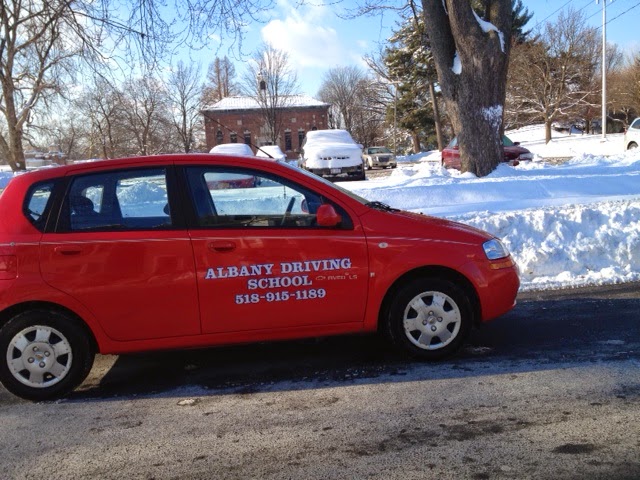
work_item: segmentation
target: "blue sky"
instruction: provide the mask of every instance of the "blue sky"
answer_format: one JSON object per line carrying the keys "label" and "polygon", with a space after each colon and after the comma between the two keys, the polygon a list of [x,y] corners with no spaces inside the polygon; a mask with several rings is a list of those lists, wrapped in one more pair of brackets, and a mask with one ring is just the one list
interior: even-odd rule
{"label": "blue sky", "polygon": [[[348,0],[337,3],[319,0],[313,3],[294,0],[277,0],[277,6],[263,23],[256,23],[249,26],[243,48],[245,53],[249,53],[263,41],[270,42],[277,48],[288,52],[291,65],[296,69],[303,93],[315,96],[327,71],[336,66],[357,65],[364,67],[363,56],[376,53],[396,27],[397,15],[392,11],[354,19],[343,18],[347,9],[355,7],[356,2]],[[640,42],[637,30],[640,19],[640,0],[615,0],[607,2],[607,41],[616,43],[627,52],[640,50]],[[523,0],[524,5],[535,15],[526,27],[532,28],[555,19],[562,9],[574,8],[583,12],[588,18],[588,24],[599,28],[602,24],[602,3],[596,4],[596,0]],[[221,47],[218,54],[223,56],[227,46],[214,37],[212,44],[213,48]],[[243,61],[236,61],[236,71],[240,77],[244,69]],[[402,4],[398,0],[388,4]]]}

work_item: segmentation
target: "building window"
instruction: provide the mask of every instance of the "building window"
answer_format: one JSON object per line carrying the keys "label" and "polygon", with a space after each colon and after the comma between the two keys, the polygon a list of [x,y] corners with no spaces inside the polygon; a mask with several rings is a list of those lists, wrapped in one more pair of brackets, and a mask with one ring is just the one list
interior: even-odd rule
{"label": "building window", "polygon": [[252,141],[251,140],[251,134],[249,131],[245,131],[244,134],[244,143],[248,145],[251,145]]}
{"label": "building window", "polygon": [[296,118],[294,117],[292,118],[291,119],[291,123],[296,123]]}
{"label": "building window", "polygon": [[216,142],[218,145],[223,143],[224,138],[223,137],[223,132],[220,130],[218,130],[216,136]]}
{"label": "building window", "polygon": [[242,125],[242,119],[238,119],[240,120],[237,120],[237,125],[240,125],[238,126]]}
{"label": "building window", "polygon": [[291,131],[287,130],[284,135],[285,139],[285,151],[291,151],[292,149],[292,144]]}
{"label": "building window", "polygon": [[232,132],[230,135],[230,142],[233,143],[237,143],[237,134],[236,132]]}
{"label": "building window", "polygon": [[305,136],[305,132],[303,129],[299,129],[298,132],[298,134],[299,148],[302,149],[302,147],[304,140]]}

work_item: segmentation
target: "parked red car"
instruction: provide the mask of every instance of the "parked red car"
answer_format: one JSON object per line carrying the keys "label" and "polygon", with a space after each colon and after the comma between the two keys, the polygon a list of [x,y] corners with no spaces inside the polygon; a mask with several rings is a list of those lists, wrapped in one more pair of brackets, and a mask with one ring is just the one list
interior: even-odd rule
{"label": "parked red car", "polygon": [[[398,210],[377,202],[369,202],[297,167],[265,159],[204,154],[144,157],[86,163],[29,172],[12,179],[0,197],[0,365],[0,380],[7,390],[26,399],[39,400],[61,397],[79,385],[90,371],[95,353],[109,354],[380,331],[397,347],[420,358],[435,359],[458,351],[472,326],[495,318],[513,308],[519,284],[516,264],[500,241],[485,232],[453,222]],[[227,184],[227,188],[210,188],[228,173],[260,179],[250,185]]]}
{"label": "parked red car", "polygon": [[[519,142],[512,142],[507,136],[503,135],[504,157],[504,162],[508,163],[511,165],[518,165],[520,161],[530,161],[533,159],[533,155],[528,149],[521,147]],[[442,150],[442,167],[460,169],[461,167],[461,163],[457,137],[454,137],[447,147]]]}

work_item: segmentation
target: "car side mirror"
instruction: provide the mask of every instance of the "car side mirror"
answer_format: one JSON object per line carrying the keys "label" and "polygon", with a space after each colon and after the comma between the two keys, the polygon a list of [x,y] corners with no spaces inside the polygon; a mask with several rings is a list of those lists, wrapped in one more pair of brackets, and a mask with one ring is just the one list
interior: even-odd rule
{"label": "car side mirror", "polygon": [[520,144],[520,142],[514,142],[515,147],[516,146],[519,146]]}
{"label": "car side mirror", "polygon": [[323,204],[318,207],[316,215],[317,225],[324,227],[334,227],[338,225],[342,220],[341,216],[337,213],[332,205],[328,204]]}

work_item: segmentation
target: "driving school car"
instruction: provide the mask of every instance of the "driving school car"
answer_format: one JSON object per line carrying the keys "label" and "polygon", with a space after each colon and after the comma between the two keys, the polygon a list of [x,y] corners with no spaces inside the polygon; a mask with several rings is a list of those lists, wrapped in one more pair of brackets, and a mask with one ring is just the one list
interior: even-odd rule
{"label": "driving school car", "polygon": [[[400,350],[425,359],[438,359],[459,349],[472,327],[503,314],[513,307],[519,284],[516,264],[500,241],[485,232],[457,223],[398,210],[378,202],[369,202],[310,173],[284,163],[255,158],[205,154],[146,157],[85,163],[26,173],[13,178],[0,198],[0,378],[7,390],[26,399],[39,400],[63,396],[80,384],[90,371],[96,353],[109,354],[380,331]],[[258,179],[249,186],[224,180],[239,175]]]}

